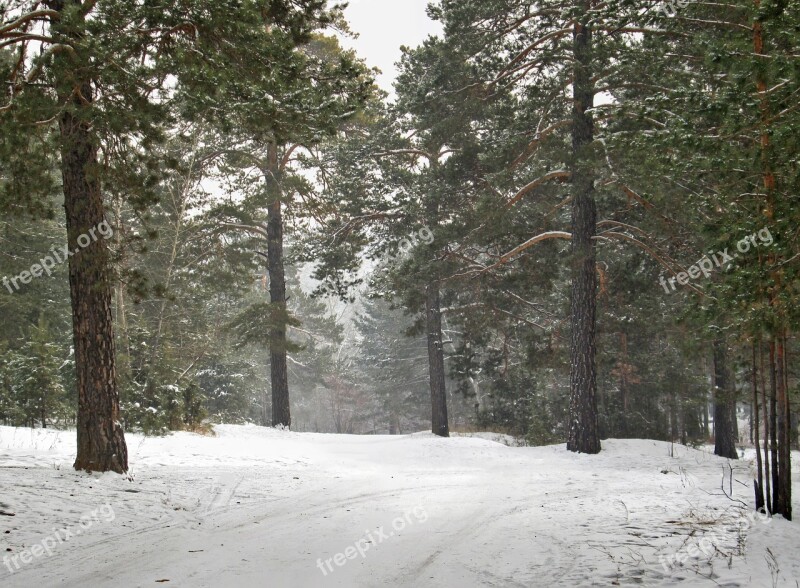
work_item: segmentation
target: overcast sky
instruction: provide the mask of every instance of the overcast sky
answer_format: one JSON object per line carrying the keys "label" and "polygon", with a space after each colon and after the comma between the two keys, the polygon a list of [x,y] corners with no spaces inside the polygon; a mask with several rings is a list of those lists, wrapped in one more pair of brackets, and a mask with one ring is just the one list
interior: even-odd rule
{"label": "overcast sky", "polygon": [[359,34],[359,39],[347,39],[342,43],[355,49],[367,62],[370,67],[377,67],[384,73],[377,79],[379,86],[390,92],[396,75],[395,63],[401,58],[400,47],[404,45],[411,47],[417,46],[428,36],[439,32],[439,24],[432,21],[427,17],[426,7],[430,0],[350,0],[346,15],[353,31]]}

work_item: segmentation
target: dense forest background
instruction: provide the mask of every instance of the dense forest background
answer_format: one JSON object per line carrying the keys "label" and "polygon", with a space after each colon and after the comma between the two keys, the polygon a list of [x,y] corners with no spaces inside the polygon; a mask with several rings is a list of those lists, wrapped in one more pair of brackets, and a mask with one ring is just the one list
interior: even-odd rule
{"label": "dense forest background", "polygon": [[[798,414],[797,340],[800,101],[800,5],[778,0],[665,6],[656,2],[544,2],[540,8],[516,0],[440,1],[429,8],[444,33],[404,52],[394,97],[375,89],[370,68],[337,41],[348,29],[336,10],[297,33],[291,20],[280,43],[263,47],[252,65],[247,50],[225,57],[244,71],[190,59],[161,38],[178,81],[169,99],[143,100],[124,75],[91,56],[99,99],[92,106],[103,186],[113,291],[112,307],[122,426],[129,431],[207,430],[212,423],[275,424],[273,363],[286,354],[292,430],[361,434],[409,433],[430,426],[432,389],[444,391],[445,424],[456,430],[492,429],[536,444],[561,443],[569,436],[571,356],[576,276],[583,276],[596,310],[596,400],[600,435],[704,443],[721,425],[738,442],[752,441],[762,413]],[[57,87],[60,54],[36,45],[37,25],[48,14],[0,31],[0,74],[4,80],[0,149],[0,276],[17,277],[67,243],[57,143],[45,130],[59,111],[42,86]],[[58,262],[45,276],[0,287],[0,423],[17,426],[74,427],[77,405],[68,265]],[[594,220],[592,272],[580,274],[575,241],[582,219]],[[152,81],[169,79],[157,51],[141,61]],[[276,276],[285,277],[286,290],[276,307]],[[4,2],[0,14],[13,25],[14,3]],[[105,18],[117,17],[113,3],[100,3]],[[258,3],[232,3],[248,14]],[[283,69],[272,78],[258,65]],[[283,245],[276,263],[278,228]]]}

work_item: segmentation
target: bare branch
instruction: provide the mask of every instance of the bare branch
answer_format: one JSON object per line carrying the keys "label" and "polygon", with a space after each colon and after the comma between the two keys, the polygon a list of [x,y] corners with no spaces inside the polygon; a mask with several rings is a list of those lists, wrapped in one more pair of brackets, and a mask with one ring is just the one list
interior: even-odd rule
{"label": "bare branch", "polygon": [[571,172],[564,170],[557,170],[549,173],[535,180],[524,187],[506,203],[506,207],[509,208],[513,206],[526,195],[538,187],[551,180],[556,179],[565,179],[571,177]]}
{"label": "bare branch", "polygon": [[10,32],[20,28],[27,23],[31,21],[47,18],[54,19],[58,19],[60,16],[59,12],[54,10],[39,10],[27,14],[8,24],[0,27],[0,36],[3,36]]}

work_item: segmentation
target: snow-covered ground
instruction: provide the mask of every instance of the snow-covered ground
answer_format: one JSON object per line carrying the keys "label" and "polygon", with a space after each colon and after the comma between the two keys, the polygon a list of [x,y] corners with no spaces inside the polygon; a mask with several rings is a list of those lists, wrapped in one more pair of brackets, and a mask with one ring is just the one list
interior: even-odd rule
{"label": "snow-covered ground", "polygon": [[508,447],[502,438],[479,435],[440,440],[428,434],[362,437],[294,433],[250,426],[218,426],[216,438],[181,433],[162,439],[128,435],[131,476],[77,474],[71,467],[75,446],[74,433],[0,427],[0,572],[0,587],[46,587],[55,586],[130,587],[158,585],[213,588],[362,586],[457,587],[488,586],[797,586],[800,579],[800,524],[748,516],[752,499],[750,463],[724,461],[705,452],[682,447],[654,441],[609,440],[599,456],[574,455],[561,446],[533,448]]}

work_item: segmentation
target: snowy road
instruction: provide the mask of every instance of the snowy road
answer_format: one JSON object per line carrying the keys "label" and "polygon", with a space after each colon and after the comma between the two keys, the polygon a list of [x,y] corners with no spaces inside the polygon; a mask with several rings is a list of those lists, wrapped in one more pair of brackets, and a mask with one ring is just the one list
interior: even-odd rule
{"label": "snowy road", "polygon": [[181,433],[168,438],[128,437],[133,479],[79,474],[69,468],[74,445],[73,434],[0,428],[0,511],[16,515],[0,517],[1,585],[13,587],[86,586],[108,587],[165,586],[202,587],[453,586],[773,586],[794,586],[800,574],[796,556],[800,533],[790,522],[749,519],[737,501],[751,502],[748,462],[734,463],[731,480],[725,460],[677,445],[671,458],[669,444],[650,441],[607,441],[600,456],[570,455],[563,447],[513,448],[482,438],[437,439],[425,434],[399,437],[357,437],[289,433],[254,427],[222,426],[214,439]]}

